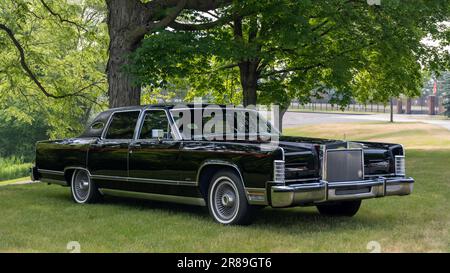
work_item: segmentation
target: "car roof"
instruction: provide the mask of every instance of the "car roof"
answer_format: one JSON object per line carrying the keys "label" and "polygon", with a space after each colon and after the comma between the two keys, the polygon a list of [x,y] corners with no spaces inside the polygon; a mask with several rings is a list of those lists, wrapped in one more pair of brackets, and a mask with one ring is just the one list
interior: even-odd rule
{"label": "car roof", "polygon": [[[223,108],[227,107],[227,105],[220,104],[198,104],[190,103],[182,104],[184,103],[180,103],[178,104],[152,104],[135,106],[119,107],[115,108],[111,108],[105,111],[106,112],[126,111],[137,110],[149,109],[154,108],[158,108],[171,109],[175,107],[176,106],[182,106],[190,108],[198,107],[200,106],[203,108],[209,106],[217,106]],[[234,108],[234,105],[228,105],[229,106],[233,106]]]}

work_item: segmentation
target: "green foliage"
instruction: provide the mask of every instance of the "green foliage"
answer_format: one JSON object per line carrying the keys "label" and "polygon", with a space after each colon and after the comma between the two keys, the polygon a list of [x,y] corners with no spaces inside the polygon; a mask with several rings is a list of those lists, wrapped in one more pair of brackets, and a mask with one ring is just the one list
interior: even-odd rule
{"label": "green foliage", "polygon": [[149,35],[131,57],[132,65],[125,68],[135,76],[136,84],[145,85],[143,96],[151,92],[153,99],[168,99],[164,94],[167,90],[190,90],[189,94],[181,91],[181,99],[191,100],[196,96],[208,96],[218,103],[236,103],[240,101],[241,97],[239,93],[235,91],[240,82],[236,77],[237,68],[230,68],[223,71],[224,61],[214,56],[211,52],[221,52],[225,55],[233,56],[233,48],[224,40],[209,33],[201,34],[194,32],[175,33],[167,30],[163,30]]}
{"label": "green foliage", "polygon": [[[108,39],[106,26],[103,22],[105,18],[105,5],[102,0],[72,1],[45,1],[47,8],[39,1],[12,0],[0,2],[0,23],[9,28],[24,50],[25,62],[48,93],[66,98],[56,99],[45,96],[44,94],[25,72],[21,64],[19,50],[5,31],[0,30],[0,49],[2,56],[0,63],[0,123],[0,133],[2,146],[0,156],[11,154],[16,150],[18,154],[28,157],[33,151],[33,143],[36,139],[49,138],[58,138],[77,135],[83,128],[83,124],[93,113],[106,106],[106,85],[105,70]],[[16,143],[10,140],[16,133]]]}
{"label": "green foliage", "polygon": [[448,117],[450,118],[450,92],[449,92],[445,94],[443,103],[445,110],[444,114]]}
{"label": "green foliage", "polygon": [[8,180],[22,177],[27,176],[30,174],[29,168],[30,170],[31,164],[29,163],[24,163],[23,159],[22,158],[14,157],[11,157],[7,158],[0,158],[0,181]]}
{"label": "green foliage", "polygon": [[50,129],[49,123],[48,125],[42,113],[34,113],[33,121],[28,118],[31,113],[23,113],[23,110],[18,109],[21,107],[10,106],[4,112],[0,112],[0,157],[20,156],[21,157],[28,162],[31,162],[34,152],[35,141],[47,139]]}
{"label": "green foliage", "polygon": [[[294,98],[306,103],[312,97],[321,97],[328,94],[332,102],[344,106],[354,98],[364,102],[372,101],[387,102],[392,97],[417,95],[423,82],[422,69],[438,70],[448,65],[449,56],[444,47],[449,44],[450,31],[444,23],[450,17],[449,3],[444,1],[384,1],[380,6],[368,5],[366,1],[258,1],[237,1],[230,6],[207,14],[198,12],[184,11],[176,21],[191,24],[200,24],[214,21],[216,17],[224,18],[234,13],[242,14],[242,36],[236,36],[235,27],[237,22],[233,21],[210,28],[193,31],[178,30],[170,28],[153,33],[147,36],[132,58],[132,65],[128,69],[136,78],[137,82],[153,89],[170,87],[168,83],[185,81],[185,89],[189,91],[187,97],[204,96],[215,101],[232,101],[239,100],[242,89],[240,85],[242,71],[237,65],[255,59],[258,63],[258,102],[265,104],[276,103],[286,106]],[[437,43],[424,42],[425,37]]]}

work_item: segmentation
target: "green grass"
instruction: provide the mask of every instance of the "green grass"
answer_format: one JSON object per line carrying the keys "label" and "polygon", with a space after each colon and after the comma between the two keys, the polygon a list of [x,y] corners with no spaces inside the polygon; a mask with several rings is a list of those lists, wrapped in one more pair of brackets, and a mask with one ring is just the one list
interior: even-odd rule
{"label": "green grass", "polygon": [[[416,180],[414,194],[404,197],[393,197],[365,200],[359,213],[354,218],[333,218],[320,216],[313,207],[305,208],[273,209],[267,208],[259,212],[253,225],[245,227],[223,226],[215,223],[209,216],[205,208],[128,199],[106,198],[103,203],[92,205],[78,205],[71,201],[68,188],[57,186],[49,186],[40,183],[28,185],[11,185],[0,187],[0,252],[67,252],[66,246],[69,241],[79,241],[82,252],[301,252],[368,252],[367,245],[370,241],[380,242],[382,252],[450,252],[450,210],[449,206],[450,188],[450,149],[438,150],[407,150],[407,170]],[[367,128],[376,136],[383,125],[369,124]]]}
{"label": "green grass", "polygon": [[23,177],[29,174],[29,170],[31,166],[31,163],[24,163],[21,158],[14,157],[11,157],[7,158],[0,158],[0,181],[8,180]]}
{"label": "green grass", "polygon": [[0,186],[6,185],[13,184],[21,182],[26,182],[31,180],[29,176],[24,176],[26,177],[22,177],[14,179],[4,181],[0,181]]}

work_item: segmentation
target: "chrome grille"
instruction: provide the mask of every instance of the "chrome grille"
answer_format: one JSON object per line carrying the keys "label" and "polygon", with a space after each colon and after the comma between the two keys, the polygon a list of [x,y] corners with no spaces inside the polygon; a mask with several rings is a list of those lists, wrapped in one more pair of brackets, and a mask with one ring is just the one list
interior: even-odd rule
{"label": "chrome grille", "polygon": [[405,168],[405,157],[403,156],[396,155],[395,158],[395,174],[399,176],[404,176],[406,175]]}
{"label": "chrome grille", "polygon": [[324,161],[324,169],[323,173],[324,175],[323,179],[329,182],[359,181],[364,180],[364,166],[363,149],[334,149],[332,150],[326,150]]}

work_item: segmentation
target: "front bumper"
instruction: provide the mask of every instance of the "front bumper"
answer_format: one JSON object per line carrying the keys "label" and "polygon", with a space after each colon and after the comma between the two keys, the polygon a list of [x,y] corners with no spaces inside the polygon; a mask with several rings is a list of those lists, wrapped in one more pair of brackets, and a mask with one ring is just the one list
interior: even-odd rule
{"label": "front bumper", "polygon": [[408,195],[412,193],[414,180],[413,178],[399,177],[377,177],[379,178],[369,180],[345,182],[329,182],[321,180],[313,183],[308,183],[284,185],[274,185],[270,187],[270,198],[272,207],[287,207],[301,205],[308,205],[330,201],[341,201],[356,200],[396,195]]}

